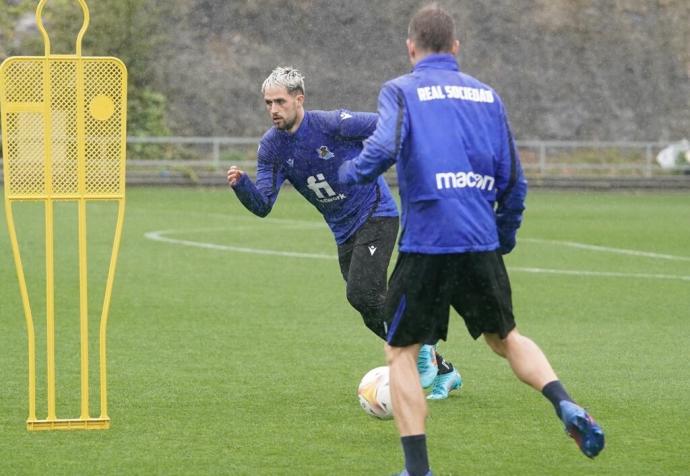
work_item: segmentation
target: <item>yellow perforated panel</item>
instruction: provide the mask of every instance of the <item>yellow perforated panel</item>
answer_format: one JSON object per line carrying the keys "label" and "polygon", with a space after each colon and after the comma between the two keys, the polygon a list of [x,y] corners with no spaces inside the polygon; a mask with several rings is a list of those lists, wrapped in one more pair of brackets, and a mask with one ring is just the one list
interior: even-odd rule
{"label": "yellow perforated panel", "polygon": [[[106,330],[114,277],[124,218],[125,198],[126,96],[126,68],[117,58],[82,57],[81,42],[89,23],[89,12],[85,0],[78,0],[83,12],[83,22],[78,34],[74,54],[51,55],[50,40],[42,22],[42,10],[47,0],[39,0],[36,12],[37,25],[44,41],[45,57],[9,57],[0,67],[0,101],[5,188],[5,211],[22,301],[28,337],[29,413],[26,426],[30,430],[106,429],[110,427],[107,405],[106,357]],[[56,330],[63,320],[56,322],[55,257],[55,200],[71,200],[77,202],[77,239],[79,278],[80,404],[79,418],[59,418],[57,410],[56,338],[62,333]],[[47,405],[45,414],[38,413],[36,398],[36,331],[14,218],[13,201],[42,201],[44,205],[45,255],[45,364]],[[89,287],[87,203],[93,200],[117,201],[117,218],[98,331],[100,417],[91,417],[89,375]]]}
{"label": "yellow perforated panel", "polygon": [[36,61],[9,61],[5,63],[4,70],[4,77],[13,78],[11,81],[5,81],[5,100],[9,103],[39,103],[43,101],[43,87],[42,76],[43,62],[39,59]]}
{"label": "yellow perforated panel", "polygon": [[115,198],[124,194],[124,178],[126,135],[126,72],[123,64],[115,58],[83,57],[16,57],[7,59],[1,68],[3,137],[6,193],[9,199]]}
{"label": "yellow perforated panel", "polygon": [[[120,119],[123,115],[123,101],[120,95],[124,78],[118,63],[99,61],[86,61],[85,66],[85,77],[95,79],[86,83],[85,99],[86,109],[85,113],[86,121],[86,129],[91,138],[86,143],[86,184],[88,193],[96,194],[120,191],[124,177],[121,173],[121,163],[110,159],[110,157],[124,156],[125,143],[120,140],[120,128],[124,127]],[[108,81],[96,81],[95,78],[108,78]]]}
{"label": "yellow perforated panel", "polygon": [[4,150],[4,168],[6,193],[10,195],[19,188],[26,194],[42,194],[45,190],[45,176],[43,172],[44,152],[44,142],[43,119],[42,114],[37,112],[7,113],[2,112],[6,121],[3,128],[4,132],[3,138],[7,145]]}

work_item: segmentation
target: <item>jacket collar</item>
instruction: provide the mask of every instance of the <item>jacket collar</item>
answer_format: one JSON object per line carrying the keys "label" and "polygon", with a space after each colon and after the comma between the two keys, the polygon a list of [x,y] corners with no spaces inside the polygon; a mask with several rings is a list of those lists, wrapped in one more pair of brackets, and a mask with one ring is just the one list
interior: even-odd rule
{"label": "jacket collar", "polygon": [[413,71],[417,71],[427,69],[446,69],[460,71],[455,57],[449,53],[435,53],[427,56],[421,60],[414,66]]}

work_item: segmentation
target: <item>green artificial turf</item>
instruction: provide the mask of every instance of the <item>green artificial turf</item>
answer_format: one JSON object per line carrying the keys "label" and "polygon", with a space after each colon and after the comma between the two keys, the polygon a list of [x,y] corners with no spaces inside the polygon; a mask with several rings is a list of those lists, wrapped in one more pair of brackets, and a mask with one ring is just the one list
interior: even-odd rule
{"label": "green artificial turf", "polygon": [[[131,188],[108,328],[109,431],[27,432],[27,334],[5,221],[0,222],[0,450],[0,474],[323,475],[387,475],[403,468],[402,455],[394,423],[371,418],[360,409],[356,395],[357,382],[371,368],[385,364],[382,346],[347,303],[331,234],[316,211],[291,189],[283,190],[271,215],[263,220],[252,215],[225,189]],[[508,367],[480,341],[474,343],[454,313],[448,342],[440,350],[463,373],[464,387],[445,401],[431,403],[427,429],[431,464],[435,475],[688,475],[690,447],[690,196],[678,193],[589,193],[533,191],[515,252],[505,258],[512,280],[515,311],[519,329],[540,344],[573,397],[591,411],[606,432],[606,450],[595,460],[586,459],[564,433],[549,402],[514,378]],[[58,204],[56,215],[58,417],[77,417],[79,412],[76,210],[73,204]],[[38,353],[38,417],[45,418],[45,347],[42,208],[38,203],[14,205],[36,321]],[[89,240],[91,328],[96,329],[114,222],[114,205],[89,205]],[[91,336],[91,413],[98,416],[97,349]]]}

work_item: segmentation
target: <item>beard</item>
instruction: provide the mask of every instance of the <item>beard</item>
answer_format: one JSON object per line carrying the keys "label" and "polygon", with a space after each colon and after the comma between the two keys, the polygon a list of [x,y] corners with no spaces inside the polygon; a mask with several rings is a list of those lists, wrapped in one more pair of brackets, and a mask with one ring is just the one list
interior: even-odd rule
{"label": "beard", "polygon": [[296,121],[296,117],[293,117],[291,121],[285,118],[280,118],[278,123],[274,123],[276,127],[280,130],[284,131],[288,131],[294,126]]}

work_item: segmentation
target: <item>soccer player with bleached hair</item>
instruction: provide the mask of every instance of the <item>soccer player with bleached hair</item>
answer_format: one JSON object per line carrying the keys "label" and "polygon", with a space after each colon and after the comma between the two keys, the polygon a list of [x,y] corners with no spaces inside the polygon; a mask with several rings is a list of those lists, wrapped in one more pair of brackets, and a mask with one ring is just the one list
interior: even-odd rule
{"label": "soccer player with bleached hair", "polygon": [[[384,341],[390,329],[383,316],[387,284],[387,270],[398,232],[398,209],[385,180],[381,177],[366,185],[345,185],[338,183],[337,172],[340,165],[361,153],[363,141],[374,132],[378,117],[374,113],[354,112],[343,109],[331,111],[304,110],[305,90],[303,75],[294,67],[276,67],[263,83],[261,89],[266,108],[274,125],[261,138],[257,155],[256,183],[243,171],[234,165],[228,170],[227,180],[241,202],[252,213],[264,217],[270,213],[283,183],[287,181],[321,213],[335,237],[341,273],[346,282],[346,296],[349,302],[361,315],[366,326]],[[432,345],[424,345],[417,355],[417,367],[422,387],[432,387],[428,399],[444,399],[462,384],[460,375],[450,362],[444,360]]]}

